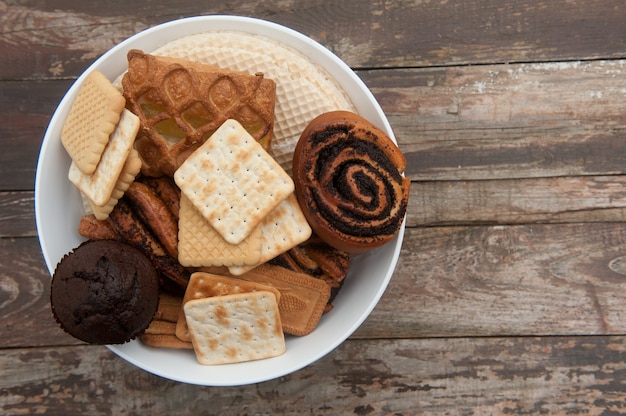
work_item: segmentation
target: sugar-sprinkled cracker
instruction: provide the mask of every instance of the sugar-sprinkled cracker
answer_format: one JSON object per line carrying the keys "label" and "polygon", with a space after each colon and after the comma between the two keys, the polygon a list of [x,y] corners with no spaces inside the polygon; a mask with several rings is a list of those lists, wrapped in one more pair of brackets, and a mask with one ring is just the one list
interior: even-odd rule
{"label": "sugar-sprinkled cracker", "polygon": [[174,176],[176,182],[182,191],[222,237],[231,244],[237,244],[247,237],[270,211],[294,191],[293,180],[247,131],[236,120],[230,119],[221,125],[219,129],[179,167]]}
{"label": "sugar-sprinkled cracker", "polygon": [[237,265],[229,266],[229,272],[234,275],[240,275],[250,270],[256,266],[266,262],[285,252],[310,238],[312,231],[298,204],[295,194],[291,194],[272,211],[266,216],[258,227],[261,231],[261,252],[259,262],[253,266],[241,265]]}
{"label": "sugar-sprinkled cracker", "polygon": [[[280,298],[280,292],[273,287],[232,277],[203,272],[195,272],[190,277],[182,302],[183,305],[190,300],[241,293],[245,293],[259,291],[268,291],[274,294],[278,302]],[[183,341],[191,341],[191,339],[184,312],[181,306],[177,319],[176,332],[176,336]]]}
{"label": "sugar-sprinkled cracker", "polygon": [[184,304],[184,311],[188,323],[194,349],[198,362],[203,365],[213,365],[240,362],[261,359],[282,355],[286,349],[278,308],[275,296],[269,292],[261,291],[192,300]]}

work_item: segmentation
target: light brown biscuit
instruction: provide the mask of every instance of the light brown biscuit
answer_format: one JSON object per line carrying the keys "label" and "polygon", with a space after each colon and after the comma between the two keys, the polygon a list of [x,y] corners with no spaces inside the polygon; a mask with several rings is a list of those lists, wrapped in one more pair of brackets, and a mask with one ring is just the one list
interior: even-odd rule
{"label": "light brown biscuit", "polygon": [[194,349],[198,362],[203,365],[214,365],[247,361],[268,358],[280,355],[286,351],[286,347],[276,298],[271,292],[260,291],[192,300],[184,304],[184,309],[190,332]]}
{"label": "light brown biscuit", "polygon": [[300,336],[306,335],[313,331],[319,322],[330,296],[330,287],[323,281],[302,273],[295,272],[278,266],[264,264],[238,277],[239,278],[275,287],[281,294],[279,302],[279,308],[284,333]]}
{"label": "light brown biscuit", "polygon": [[82,173],[89,175],[94,172],[110,136],[115,129],[125,105],[125,99],[117,88],[99,71],[95,70],[87,75],[76,96],[61,130],[61,140],[63,145],[73,161]]}
{"label": "light brown biscuit", "polygon": [[175,334],[176,324],[172,322],[164,320],[155,319],[150,322],[149,326],[148,326],[145,331],[146,334],[163,335],[170,335]]}
{"label": "light brown biscuit", "polygon": [[116,184],[132,148],[139,126],[139,119],[128,110],[124,110],[121,117],[104,150],[95,170],[92,174],[85,174],[81,171],[76,162],[73,161],[70,167],[68,176],[70,181],[75,184],[88,199],[98,206],[104,206],[110,198],[115,188]]}
{"label": "light brown biscuit", "polygon": [[[211,273],[197,272],[191,275],[182,303],[183,304],[191,300],[217,296],[221,296],[240,293],[245,293],[259,291],[268,291],[274,294],[278,301],[280,298],[280,292],[273,287],[257,283]],[[191,339],[184,312],[181,308],[177,318],[176,334],[181,340],[190,341]]]}
{"label": "light brown biscuit", "polygon": [[187,342],[179,340],[175,335],[167,334],[154,334],[144,333],[139,337],[142,342],[146,345],[155,348],[181,349],[185,349],[190,350],[194,348],[191,342]]}
{"label": "light brown biscuit", "polygon": [[[264,218],[259,227],[262,235],[260,259],[256,265],[264,263],[287,251],[292,248],[305,241],[311,236],[312,231],[305,218],[296,199],[295,194],[291,194]],[[229,267],[229,272],[234,275],[240,275],[256,266],[243,266],[233,266]]]}
{"label": "light brown biscuit", "polygon": [[182,311],[182,297],[172,295],[165,292],[161,292],[159,296],[159,302],[157,310],[153,319],[158,320],[164,321],[171,322],[175,324],[178,320],[179,313]]}
{"label": "light brown biscuit", "polygon": [[178,243],[178,259],[182,266],[191,267],[228,266],[241,265],[253,265],[258,263],[261,256],[262,233],[260,228],[254,229],[240,244],[232,244],[226,241],[208,222],[199,211],[183,193],[180,200]]}
{"label": "light brown biscuit", "polygon": [[182,311],[182,298],[163,292],[159,293],[159,302],[157,310],[153,319],[144,332],[139,338],[144,344],[156,348],[185,349],[194,349],[190,341],[183,341],[176,337],[176,324],[179,312]]}
{"label": "light brown biscuit", "polygon": [[118,201],[124,194],[132,182],[133,182],[140,171],[142,163],[136,150],[132,149],[125,163],[111,196],[105,205],[101,206],[97,205],[87,198],[91,210],[96,218],[99,220],[106,220]]}
{"label": "light brown biscuit", "polygon": [[236,120],[230,119],[221,125],[219,129],[183,163],[175,173],[174,178],[181,190],[223,238],[231,244],[237,244],[244,240],[276,206],[295,190],[292,179],[247,131]]}
{"label": "light brown biscuit", "polygon": [[118,239],[118,235],[112,224],[106,220],[97,220],[94,214],[86,214],[81,216],[78,228],[78,234],[87,239],[99,240],[102,239]]}

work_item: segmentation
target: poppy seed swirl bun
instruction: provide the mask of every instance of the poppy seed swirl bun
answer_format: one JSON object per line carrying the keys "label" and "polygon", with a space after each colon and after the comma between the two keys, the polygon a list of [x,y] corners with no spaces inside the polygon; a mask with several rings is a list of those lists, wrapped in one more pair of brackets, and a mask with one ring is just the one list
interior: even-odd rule
{"label": "poppy seed swirl bun", "polygon": [[400,229],[407,209],[410,181],[402,175],[406,166],[406,159],[396,145],[384,132],[362,117],[354,113],[345,111],[332,111],[321,115],[312,120],[302,133],[296,147],[293,160],[293,172],[297,198],[302,209],[314,232],[328,244],[340,250],[352,253],[360,253],[382,245],[391,240]]}

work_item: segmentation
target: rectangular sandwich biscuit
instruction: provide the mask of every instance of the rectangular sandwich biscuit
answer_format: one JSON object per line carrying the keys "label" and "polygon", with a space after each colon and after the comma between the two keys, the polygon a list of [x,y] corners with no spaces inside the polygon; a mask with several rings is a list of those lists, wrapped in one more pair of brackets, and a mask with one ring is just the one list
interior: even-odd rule
{"label": "rectangular sandwich biscuit", "polygon": [[76,162],[72,161],[68,176],[70,181],[77,186],[84,195],[97,206],[102,206],[106,205],[114,190],[118,179],[122,171],[130,153],[137,133],[139,129],[139,119],[128,110],[124,110],[118,124],[105,147],[100,160],[94,172],[88,175],[83,173]]}
{"label": "rectangular sandwich biscuit", "polygon": [[279,309],[284,333],[301,336],[309,334],[316,328],[330,298],[330,288],[324,281],[302,273],[292,271],[282,267],[264,264],[238,277],[250,281],[274,287],[280,292]]}
{"label": "rectangular sandwich biscuit", "polygon": [[120,175],[117,181],[111,196],[105,205],[99,206],[92,201],[86,198],[90,206],[90,210],[98,220],[106,220],[113,209],[119,200],[124,194],[139,173],[141,168],[141,160],[136,150],[131,148],[131,151]]}

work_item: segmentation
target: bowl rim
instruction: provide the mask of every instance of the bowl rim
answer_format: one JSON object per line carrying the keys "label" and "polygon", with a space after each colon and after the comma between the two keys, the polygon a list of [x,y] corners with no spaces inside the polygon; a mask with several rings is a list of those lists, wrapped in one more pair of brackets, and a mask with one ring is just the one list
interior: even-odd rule
{"label": "bowl rim", "polygon": [[[214,30],[232,30],[264,36],[279,42],[301,53],[325,69],[342,86],[347,85],[357,89],[360,97],[365,99],[370,115],[364,114],[368,118],[374,117],[379,128],[386,132],[393,141],[397,143],[390,124],[381,107],[370,90],[349,66],[324,46],[300,32],[277,23],[250,17],[218,14],[202,16],[187,17],[166,22],[150,27],[133,35],[111,48],[87,67],[66,92],[52,115],[42,142],[35,177],[35,218],[39,241],[45,262],[51,276],[60,258],[53,258],[47,239],[42,233],[44,229],[44,211],[41,185],[44,180],[45,173],[40,168],[50,156],[49,149],[56,138],[57,131],[52,127],[59,125],[84,78],[92,69],[99,69],[110,79],[114,79],[122,73],[125,68],[126,51],[139,46],[146,51],[151,51],[169,41],[188,35]],[[137,341],[120,345],[109,345],[108,348],[123,359],[144,370],[168,379],[191,384],[210,386],[230,386],[257,383],[277,378],[298,371],[325,356],[345,341],[365,321],[380,299],[387,287],[396,267],[402,244],[406,222],[406,215],[402,225],[395,238],[384,246],[391,253],[391,258],[378,287],[374,289],[368,303],[345,329],[345,333],[328,343],[315,354],[310,354],[307,359],[297,361],[287,360],[281,369],[273,370],[271,374],[258,374],[241,379],[208,379],[186,375],[174,375],[156,366],[147,364],[142,360],[137,359]],[[103,65],[116,59],[120,56],[124,56],[123,64]],[[258,362],[248,362],[234,365],[248,364],[252,368],[258,367]],[[177,36],[166,35],[177,30]],[[350,97],[351,92],[346,90]]]}

